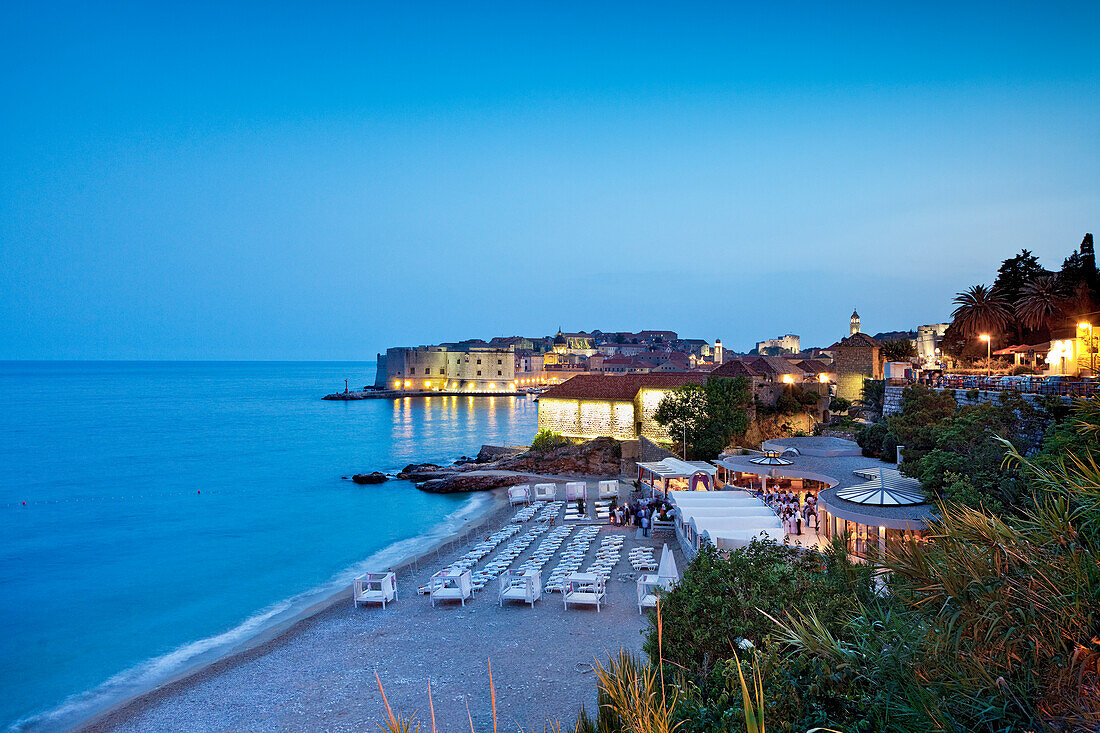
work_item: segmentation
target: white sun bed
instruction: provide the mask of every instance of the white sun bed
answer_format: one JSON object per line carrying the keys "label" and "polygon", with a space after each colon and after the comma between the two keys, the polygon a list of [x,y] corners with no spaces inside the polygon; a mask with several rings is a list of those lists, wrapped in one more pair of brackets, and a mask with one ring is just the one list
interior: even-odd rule
{"label": "white sun bed", "polygon": [[600,575],[592,573],[573,573],[564,580],[563,597],[564,606],[567,610],[570,603],[577,605],[596,605],[598,613],[606,595],[605,578]]}
{"label": "white sun bed", "polygon": [[537,570],[507,570],[499,578],[499,587],[498,600],[501,607],[506,600],[527,602],[533,607],[535,602],[541,598],[542,589],[541,572]]}
{"label": "white sun bed", "polygon": [[657,574],[646,574],[639,577],[637,581],[637,593],[639,613],[643,613],[645,608],[654,608],[657,604],[657,591],[662,587]]}
{"label": "white sun bed", "polygon": [[381,603],[383,610],[387,602],[393,601],[397,599],[396,581],[395,574],[390,572],[382,573],[367,573],[354,579],[353,600],[356,607],[361,603]]}
{"label": "white sun bed", "polygon": [[444,570],[434,574],[431,578],[430,585],[430,595],[433,608],[436,600],[459,600],[463,606],[466,599],[472,597],[472,573],[468,570],[457,573]]}
{"label": "white sun bed", "polygon": [[530,487],[526,484],[513,486],[508,489],[509,505],[525,504],[529,504],[531,500],[530,495]]}

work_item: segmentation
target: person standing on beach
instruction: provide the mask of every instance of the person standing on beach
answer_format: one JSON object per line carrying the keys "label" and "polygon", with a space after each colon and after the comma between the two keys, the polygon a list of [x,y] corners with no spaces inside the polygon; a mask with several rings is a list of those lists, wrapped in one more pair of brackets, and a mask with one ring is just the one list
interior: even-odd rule
{"label": "person standing on beach", "polygon": [[640,522],[643,536],[648,537],[649,535],[650,519],[647,511],[644,508],[640,513]]}

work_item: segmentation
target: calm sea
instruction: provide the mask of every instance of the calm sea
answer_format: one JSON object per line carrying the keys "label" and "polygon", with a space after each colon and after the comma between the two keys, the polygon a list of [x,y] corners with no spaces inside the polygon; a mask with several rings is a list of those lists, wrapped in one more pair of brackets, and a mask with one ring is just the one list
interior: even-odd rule
{"label": "calm sea", "polygon": [[319,399],[326,393],[373,383],[374,363],[0,362],[0,717],[0,728],[43,730],[67,727],[92,711],[156,684],[200,660],[225,653],[261,630],[297,614],[364,567],[383,566],[455,528],[485,507],[485,495],[436,496],[419,492],[407,481],[360,487],[340,477],[361,471],[398,469],[411,461],[447,461],[476,452],[482,443],[517,444],[528,441],[537,427],[537,405],[525,398],[444,398],[329,402]]}

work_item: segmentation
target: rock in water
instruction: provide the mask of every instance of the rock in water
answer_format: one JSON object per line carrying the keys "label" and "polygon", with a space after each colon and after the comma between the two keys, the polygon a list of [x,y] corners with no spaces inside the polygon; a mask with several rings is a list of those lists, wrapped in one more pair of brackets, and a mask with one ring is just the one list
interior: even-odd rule
{"label": "rock in water", "polygon": [[429,463],[423,463],[421,464],[409,464],[396,475],[398,479],[406,480],[417,482],[449,476],[454,471],[445,469],[438,465]]}
{"label": "rock in water", "polygon": [[358,484],[379,484],[388,480],[388,477],[383,473],[378,471],[367,474],[356,474],[351,477],[353,481]]}

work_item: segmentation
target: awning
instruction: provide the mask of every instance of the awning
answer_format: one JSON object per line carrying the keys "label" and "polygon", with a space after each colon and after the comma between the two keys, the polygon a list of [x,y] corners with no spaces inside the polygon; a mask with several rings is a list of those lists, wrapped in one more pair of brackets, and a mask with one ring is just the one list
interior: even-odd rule
{"label": "awning", "polygon": [[685,461],[670,457],[656,462],[638,462],[638,466],[663,478],[687,478],[701,471],[714,476],[718,470],[715,466],[705,461]]}

